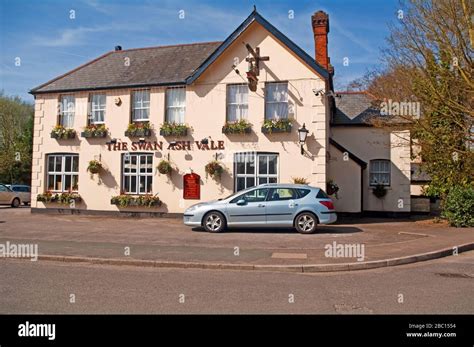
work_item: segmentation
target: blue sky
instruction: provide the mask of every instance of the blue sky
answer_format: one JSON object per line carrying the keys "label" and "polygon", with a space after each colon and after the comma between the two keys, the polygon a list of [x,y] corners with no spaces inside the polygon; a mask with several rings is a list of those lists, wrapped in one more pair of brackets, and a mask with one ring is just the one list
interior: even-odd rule
{"label": "blue sky", "polygon": [[[18,95],[31,102],[34,98],[27,93],[30,89],[78,66],[120,45],[125,49],[170,44],[224,40],[251,12],[254,4],[262,15],[308,53],[314,57],[314,43],[311,26],[311,14],[320,9],[328,12],[330,17],[329,54],[336,71],[335,80],[336,87],[340,89],[350,81],[361,76],[368,68],[379,65],[380,49],[384,47],[388,32],[387,23],[397,21],[398,0],[354,0],[294,1],[199,0],[150,1],[118,0],[0,0],[0,88],[8,95]],[[348,66],[344,66],[343,61],[346,56],[349,60]],[[179,18],[180,10],[184,10],[184,19]],[[293,11],[294,19],[289,18],[289,11]]]}

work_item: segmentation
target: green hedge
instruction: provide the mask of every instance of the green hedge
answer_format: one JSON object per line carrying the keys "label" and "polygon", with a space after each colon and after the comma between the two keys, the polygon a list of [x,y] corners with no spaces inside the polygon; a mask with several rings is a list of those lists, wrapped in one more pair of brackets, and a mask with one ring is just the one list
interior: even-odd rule
{"label": "green hedge", "polygon": [[443,204],[442,216],[448,220],[451,226],[460,227],[470,227],[474,226],[474,187],[452,187],[450,190]]}

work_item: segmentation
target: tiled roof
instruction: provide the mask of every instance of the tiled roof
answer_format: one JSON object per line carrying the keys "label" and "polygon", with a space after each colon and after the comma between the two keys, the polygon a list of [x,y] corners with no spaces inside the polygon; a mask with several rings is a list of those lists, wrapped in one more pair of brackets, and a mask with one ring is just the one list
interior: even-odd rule
{"label": "tiled roof", "polygon": [[108,52],[96,59],[31,90],[32,94],[51,92],[58,92],[101,89],[129,87],[136,87],[158,85],[184,84],[186,79],[220,46],[222,42],[200,43],[142,48]]}
{"label": "tiled roof", "polygon": [[370,125],[366,122],[374,117],[380,117],[380,110],[372,106],[373,99],[367,92],[336,92],[341,96],[335,98],[336,108],[332,121],[332,125]]}

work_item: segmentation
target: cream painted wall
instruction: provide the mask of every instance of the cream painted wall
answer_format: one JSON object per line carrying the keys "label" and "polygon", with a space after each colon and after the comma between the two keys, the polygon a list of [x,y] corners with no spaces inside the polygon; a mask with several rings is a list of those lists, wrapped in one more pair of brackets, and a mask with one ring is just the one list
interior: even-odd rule
{"label": "cream painted wall", "polygon": [[338,197],[332,197],[337,212],[344,212],[357,213],[361,212],[361,167],[351,159],[345,160],[343,154],[338,149],[331,145],[330,144],[329,149],[328,177],[328,181],[332,180],[338,184],[339,188]]}
{"label": "cream painted wall", "polygon": [[[368,167],[364,172],[363,182],[364,202],[364,211],[372,211],[410,212],[410,156],[409,131],[389,132],[384,130],[371,127],[331,127],[332,138],[361,159],[368,163]],[[369,162],[374,159],[388,159],[392,161],[391,170],[391,184],[385,197],[381,199],[374,196],[369,185]],[[330,172],[334,169],[329,168]]]}
{"label": "cream painted wall", "polygon": [[[164,88],[151,88],[150,122],[154,125],[155,131],[149,141],[164,141],[164,151],[153,152],[155,168],[161,159],[169,155],[173,164],[177,169],[170,177],[162,175],[155,170],[153,178],[153,193],[158,195],[164,203],[163,207],[140,210],[179,213],[199,200],[182,200],[182,176],[191,169],[201,176],[201,201],[224,197],[233,191],[233,153],[245,151],[265,151],[279,153],[279,182],[290,182],[292,177],[306,177],[313,185],[325,187],[326,177],[326,149],[327,131],[324,107],[320,98],[313,95],[312,88],[324,89],[324,81],[314,72],[284,47],[258,24],[254,23],[236,41],[195,83],[187,88],[186,99],[186,121],[194,130],[185,138],[165,138],[159,135],[159,128],[164,119]],[[121,152],[108,150],[106,143],[113,137],[130,145],[131,140],[123,135],[130,120],[130,90],[105,90],[107,96],[106,123],[110,135],[104,139],[87,139],[79,137],[73,140],[56,140],[50,138],[50,133],[56,122],[58,94],[36,95],[32,191],[32,206],[39,208],[53,206],[36,202],[36,194],[45,192],[45,165],[46,155],[52,153],[79,153],[79,193],[84,201],[75,207],[80,209],[107,210],[118,211],[117,207],[110,204],[110,198],[121,193]],[[249,120],[253,125],[253,132],[248,135],[224,135],[221,131],[226,115],[226,84],[245,82],[231,68],[235,57],[239,58],[238,68],[243,75],[247,71],[246,50],[241,41],[249,42],[253,47],[260,47],[262,56],[270,56],[270,61],[262,63],[257,93],[249,92]],[[295,119],[292,133],[264,135],[260,129],[264,119],[264,81],[284,80],[289,82],[290,102],[293,106],[292,114]],[[225,141],[225,151],[203,151],[195,147],[189,151],[166,150],[168,143],[173,140],[198,141],[206,137],[216,141]],[[76,100],[76,111],[74,125],[78,135],[86,124],[88,92],[74,93]],[[215,157],[217,152],[228,169],[219,182],[205,176],[204,166]],[[305,157],[300,154],[297,130],[304,122],[310,132],[307,142]],[[86,170],[88,162],[93,159],[100,159],[107,171],[99,176],[91,177]],[[113,100],[119,96],[122,101],[121,106],[116,106]]]}

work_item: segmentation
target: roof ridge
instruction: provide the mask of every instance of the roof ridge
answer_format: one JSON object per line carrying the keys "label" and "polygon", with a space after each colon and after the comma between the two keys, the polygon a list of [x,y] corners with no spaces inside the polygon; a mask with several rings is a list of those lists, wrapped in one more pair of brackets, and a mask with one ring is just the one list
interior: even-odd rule
{"label": "roof ridge", "polygon": [[195,45],[216,44],[224,42],[222,41],[207,41],[205,42],[197,42],[189,43],[177,44],[163,45],[155,46],[141,47],[126,49],[121,50],[117,51],[112,51],[113,53],[117,53],[131,51],[144,50],[151,49],[164,48],[173,47],[190,46]]}

